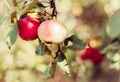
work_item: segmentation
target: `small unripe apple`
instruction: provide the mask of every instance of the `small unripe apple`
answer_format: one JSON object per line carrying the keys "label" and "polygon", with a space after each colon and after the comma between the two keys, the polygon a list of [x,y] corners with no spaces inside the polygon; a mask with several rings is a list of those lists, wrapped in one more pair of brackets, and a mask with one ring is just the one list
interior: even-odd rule
{"label": "small unripe apple", "polygon": [[60,22],[56,20],[49,20],[42,22],[39,28],[38,29],[38,35],[41,41],[43,41],[55,43],[59,43],[63,41],[66,37],[67,33],[67,31],[63,23]]}
{"label": "small unripe apple", "polygon": [[34,39],[38,38],[37,30],[38,30],[40,23],[41,22],[36,19],[31,18],[29,17],[25,17],[25,18],[18,20],[17,24],[18,22],[18,28],[19,36],[24,40],[36,40]]}

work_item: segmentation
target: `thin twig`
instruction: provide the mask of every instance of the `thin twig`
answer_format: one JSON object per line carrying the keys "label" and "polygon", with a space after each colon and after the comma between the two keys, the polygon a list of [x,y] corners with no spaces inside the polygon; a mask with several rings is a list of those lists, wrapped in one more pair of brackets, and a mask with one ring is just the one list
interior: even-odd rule
{"label": "thin twig", "polygon": [[56,7],[55,0],[50,0],[50,8],[54,9],[52,11],[52,12],[51,16],[54,17],[58,18],[57,17],[57,11]]}

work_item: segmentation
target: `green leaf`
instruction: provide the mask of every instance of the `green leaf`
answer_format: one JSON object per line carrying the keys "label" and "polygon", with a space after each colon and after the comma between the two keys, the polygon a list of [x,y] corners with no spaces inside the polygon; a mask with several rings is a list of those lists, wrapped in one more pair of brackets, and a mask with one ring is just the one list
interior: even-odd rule
{"label": "green leaf", "polygon": [[70,76],[71,74],[70,75],[70,70],[67,60],[65,60],[61,62],[56,63],[58,64],[58,65],[61,69],[62,71],[63,69],[63,72]]}
{"label": "green leaf", "polygon": [[50,73],[51,65],[49,64],[44,72],[44,74],[43,74],[45,78],[50,77]]}
{"label": "green leaf", "polygon": [[16,16],[18,20],[19,20],[21,16],[25,14],[28,10],[34,7],[38,2],[38,0],[30,0],[32,1],[28,1],[23,5],[22,9],[18,11]]}
{"label": "green leaf", "polygon": [[62,62],[65,58],[66,60],[66,58],[63,52],[59,52],[58,59],[59,62]]}
{"label": "green leaf", "polygon": [[111,59],[113,58],[115,53],[117,52],[113,50],[109,50],[106,55],[106,56],[109,60],[113,60]]}
{"label": "green leaf", "polygon": [[54,62],[51,64],[50,75],[53,79],[55,74],[56,68],[57,63],[55,62]]}
{"label": "green leaf", "polygon": [[0,26],[1,26],[3,22],[7,20],[10,16],[8,13],[4,15],[0,20]]}
{"label": "green leaf", "polygon": [[113,39],[119,36],[120,36],[120,9],[118,9],[109,20],[106,27],[106,32],[109,37]]}
{"label": "green leaf", "polygon": [[64,53],[66,57],[68,63],[69,62],[70,64],[70,62],[75,61],[75,51],[72,49],[67,48]]}
{"label": "green leaf", "polygon": [[73,49],[81,49],[85,48],[86,44],[86,41],[84,40],[78,39],[80,38],[76,35],[73,35],[66,40],[68,40],[72,42],[72,45],[69,45],[68,48]]}
{"label": "green leaf", "polygon": [[8,38],[6,42],[9,48],[11,48],[11,47],[15,42],[17,38],[18,28],[17,27],[17,23],[14,23],[10,26],[12,27],[8,27],[12,29],[9,30],[8,37]]}
{"label": "green leaf", "polygon": [[51,77],[53,78],[56,70],[56,62],[53,62],[49,64],[44,73],[44,77],[46,78]]}
{"label": "green leaf", "polygon": [[43,8],[38,6],[36,7],[35,7],[34,11],[35,9],[35,13],[39,13],[43,11],[45,9]]}
{"label": "green leaf", "polygon": [[69,39],[71,38],[66,38],[64,42],[64,45],[67,46],[69,42]]}
{"label": "green leaf", "polygon": [[36,48],[36,52],[35,50],[36,54],[37,55],[43,55],[41,56],[45,55],[45,47],[44,43],[39,43],[39,44]]}

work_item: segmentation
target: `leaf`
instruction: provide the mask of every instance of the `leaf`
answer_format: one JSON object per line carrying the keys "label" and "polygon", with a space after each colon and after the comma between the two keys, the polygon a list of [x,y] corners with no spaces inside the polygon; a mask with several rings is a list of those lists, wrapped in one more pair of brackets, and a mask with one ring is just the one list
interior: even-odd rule
{"label": "leaf", "polygon": [[8,13],[4,15],[3,18],[0,19],[0,26],[1,26],[3,22],[7,20],[10,16]]}
{"label": "leaf", "polygon": [[23,15],[29,10],[35,6],[38,2],[38,0],[31,0],[33,1],[29,1],[25,2],[25,3],[20,11],[18,11],[16,16],[18,20],[19,20],[22,15]]}
{"label": "leaf", "polygon": [[70,64],[70,62],[75,61],[75,51],[72,49],[67,48],[64,53],[66,57],[68,63],[69,62]]}
{"label": "leaf", "polygon": [[49,64],[44,73],[44,77],[46,78],[51,77],[53,78],[56,70],[56,62],[53,62]]}
{"label": "leaf", "polygon": [[70,76],[71,74],[70,75],[70,70],[67,60],[65,60],[61,62],[56,63],[58,64],[58,65],[61,69],[62,71],[63,69],[63,72]]}
{"label": "leaf", "polygon": [[[70,37],[66,39],[72,42],[72,45],[68,46],[68,48],[73,49],[81,49],[85,48],[86,44],[87,43],[83,40],[79,39],[80,38],[76,35],[73,35]],[[67,44],[69,43],[67,42],[66,42]]]}
{"label": "leaf", "polygon": [[17,38],[18,28],[17,27],[17,23],[13,23],[10,28],[12,29],[9,30],[8,37],[8,38],[6,42],[9,48],[11,48],[11,47],[15,42]]}
{"label": "leaf", "polygon": [[112,39],[116,38],[116,37],[120,36],[120,9],[118,9],[109,20],[106,27],[106,32],[108,36]]}
{"label": "leaf", "polygon": [[41,56],[45,55],[45,47],[44,43],[38,43],[40,44],[36,47],[36,51],[35,51],[37,55],[43,55]]}
{"label": "leaf", "polygon": [[43,74],[45,78],[50,77],[50,73],[51,65],[49,64],[44,72],[44,74]]}
{"label": "leaf", "polygon": [[66,58],[63,52],[59,52],[58,59],[59,62],[62,62],[65,58],[66,60]]}
{"label": "leaf", "polygon": [[43,11],[45,9],[43,7],[37,6],[34,8],[35,13],[39,13]]}
{"label": "leaf", "polygon": [[70,38],[66,38],[64,42],[64,45],[67,46]]}
{"label": "leaf", "polygon": [[109,50],[106,55],[106,56],[109,60],[113,60],[111,59],[113,58],[115,53],[117,52],[113,50]]}
{"label": "leaf", "polygon": [[55,74],[56,69],[56,65],[57,63],[56,62],[52,62],[50,71],[50,75],[53,79]]}

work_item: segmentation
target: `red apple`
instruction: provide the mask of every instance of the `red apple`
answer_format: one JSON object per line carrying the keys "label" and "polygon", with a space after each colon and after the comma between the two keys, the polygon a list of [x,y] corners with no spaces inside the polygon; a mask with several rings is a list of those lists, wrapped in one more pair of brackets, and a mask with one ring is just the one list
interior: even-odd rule
{"label": "red apple", "polygon": [[38,36],[37,31],[40,24],[40,22],[36,19],[31,18],[27,17],[24,18],[19,20],[18,21],[18,28],[19,36],[24,40],[36,40],[34,39],[38,38]]}
{"label": "red apple", "polygon": [[38,29],[38,35],[41,41],[43,41],[55,43],[59,43],[63,41],[66,37],[67,33],[67,31],[63,23],[60,22],[56,20],[49,20],[42,22],[39,28]]}
{"label": "red apple", "polygon": [[86,48],[84,53],[80,55],[80,57],[83,61],[84,60],[88,59],[92,61],[94,65],[98,65],[103,59],[104,58],[104,54],[101,53],[96,49],[89,46],[90,47]]}

